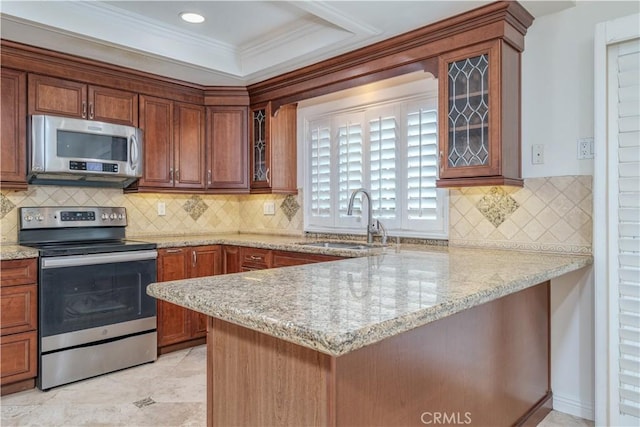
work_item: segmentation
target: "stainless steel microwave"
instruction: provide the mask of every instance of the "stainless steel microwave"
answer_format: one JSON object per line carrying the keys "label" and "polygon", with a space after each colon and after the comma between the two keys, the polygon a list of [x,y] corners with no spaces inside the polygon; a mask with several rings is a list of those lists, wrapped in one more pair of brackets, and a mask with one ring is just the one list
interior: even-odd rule
{"label": "stainless steel microwave", "polygon": [[126,187],[143,175],[143,138],[141,129],[129,126],[55,116],[41,115],[31,115],[30,149],[28,171],[28,182],[35,184],[51,184],[89,186]]}

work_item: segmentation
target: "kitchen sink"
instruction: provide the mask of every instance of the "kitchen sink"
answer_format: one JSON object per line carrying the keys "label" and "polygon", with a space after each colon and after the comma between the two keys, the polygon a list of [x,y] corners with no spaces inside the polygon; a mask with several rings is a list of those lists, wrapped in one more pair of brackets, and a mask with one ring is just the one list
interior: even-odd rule
{"label": "kitchen sink", "polygon": [[298,245],[326,248],[342,249],[361,250],[367,250],[372,248],[366,244],[362,244],[351,242],[345,242],[323,241],[319,241],[315,242],[302,242]]}

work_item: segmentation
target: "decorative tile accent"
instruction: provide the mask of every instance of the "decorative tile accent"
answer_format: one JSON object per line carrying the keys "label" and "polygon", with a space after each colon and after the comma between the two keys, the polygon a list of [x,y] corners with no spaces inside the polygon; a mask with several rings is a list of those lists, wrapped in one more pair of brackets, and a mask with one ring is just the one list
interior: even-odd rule
{"label": "decorative tile accent", "polygon": [[488,220],[497,228],[519,207],[519,204],[508,194],[500,187],[492,187],[487,195],[484,196],[476,205],[478,209],[484,216]]}
{"label": "decorative tile accent", "polygon": [[132,403],[137,407],[140,408],[151,405],[155,403],[157,403],[150,397],[149,397],[142,399]]}
{"label": "decorative tile accent", "polygon": [[300,206],[293,195],[287,195],[284,200],[280,206],[288,220],[291,221],[300,208]]}
{"label": "decorative tile accent", "polygon": [[184,209],[189,215],[192,219],[197,221],[204,213],[208,209],[208,205],[204,202],[200,196],[194,195],[188,200],[186,202],[183,206]]}
{"label": "decorative tile accent", "polygon": [[[523,188],[501,187],[496,191],[496,187],[475,187],[455,189],[450,190],[450,225],[449,242],[450,246],[465,246],[472,247],[589,254],[592,252],[592,177],[585,175],[525,179]],[[487,215],[480,210],[491,212],[492,202],[499,198],[499,193],[504,193],[504,197],[510,197],[518,207],[509,213],[511,202],[507,206]]]}
{"label": "decorative tile accent", "polygon": [[4,195],[5,194],[0,193],[0,219],[4,218],[7,214],[13,210],[16,206],[11,200]]}

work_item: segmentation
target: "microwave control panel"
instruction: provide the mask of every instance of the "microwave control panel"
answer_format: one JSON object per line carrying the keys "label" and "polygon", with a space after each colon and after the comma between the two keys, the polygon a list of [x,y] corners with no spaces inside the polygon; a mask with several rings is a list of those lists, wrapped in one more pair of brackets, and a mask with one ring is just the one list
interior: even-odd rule
{"label": "microwave control panel", "polygon": [[73,161],[69,161],[69,169],[72,170],[90,171],[97,172],[101,172],[118,173],[118,164],[116,163],[89,162],[83,161],[75,161],[71,160]]}

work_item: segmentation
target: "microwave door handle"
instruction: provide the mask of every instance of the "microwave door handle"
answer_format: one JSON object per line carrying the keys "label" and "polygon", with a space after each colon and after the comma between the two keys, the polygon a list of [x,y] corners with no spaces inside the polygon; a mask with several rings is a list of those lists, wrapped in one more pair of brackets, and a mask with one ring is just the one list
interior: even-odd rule
{"label": "microwave door handle", "polygon": [[129,159],[130,166],[132,170],[135,170],[138,161],[139,153],[138,145],[136,136],[135,135],[131,135],[129,141],[130,145],[129,149],[130,153]]}

